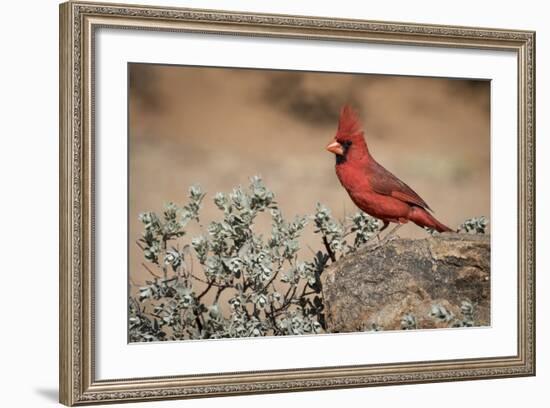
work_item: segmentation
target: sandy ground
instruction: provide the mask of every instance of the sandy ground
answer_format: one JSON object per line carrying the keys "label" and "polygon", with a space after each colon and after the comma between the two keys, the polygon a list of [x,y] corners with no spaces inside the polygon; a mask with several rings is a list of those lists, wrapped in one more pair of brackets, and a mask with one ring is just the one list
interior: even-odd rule
{"label": "sandy ground", "polygon": [[[130,278],[134,288],[151,276],[142,266],[142,254],[134,243],[143,231],[137,215],[146,210],[160,211],[166,201],[184,203],[189,185],[199,183],[209,194],[201,216],[205,223],[220,216],[211,199],[216,191],[229,191],[236,185],[247,185],[250,175],[260,175],[275,193],[285,216],[313,213],[316,202],[323,202],[340,218],[357,210],[337,180],[334,169],[334,157],[323,149],[335,133],[339,107],[349,101],[358,111],[365,125],[366,139],[372,154],[380,163],[408,184],[434,209],[436,217],[453,228],[469,217],[484,215],[490,219],[490,86],[488,82],[429,78],[331,74],[143,65],[132,65],[130,73],[130,132],[129,258]],[[422,237],[427,233],[412,224],[400,229],[399,236]],[[321,244],[310,228],[303,242],[315,249]],[[269,223],[257,224],[258,231],[269,232]]]}

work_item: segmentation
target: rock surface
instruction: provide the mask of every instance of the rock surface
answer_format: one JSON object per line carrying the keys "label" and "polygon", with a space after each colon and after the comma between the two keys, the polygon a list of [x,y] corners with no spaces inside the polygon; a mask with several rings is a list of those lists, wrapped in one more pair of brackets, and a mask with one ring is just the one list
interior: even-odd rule
{"label": "rock surface", "polygon": [[[393,330],[405,328],[437,328],[461,325],[466,319],[463,302],[468,302],[474,306],[473,319],[474,326],[490,326],[490,235],[452,234],[445,233],[418,240],[408,239],[398,239],[387,242],[379,247],[368,245],[334,263],[323,272],[322,280],[327,332],[354,332],[374,329]],[[436,312],[442,308],[449,313],[444,316]]]}

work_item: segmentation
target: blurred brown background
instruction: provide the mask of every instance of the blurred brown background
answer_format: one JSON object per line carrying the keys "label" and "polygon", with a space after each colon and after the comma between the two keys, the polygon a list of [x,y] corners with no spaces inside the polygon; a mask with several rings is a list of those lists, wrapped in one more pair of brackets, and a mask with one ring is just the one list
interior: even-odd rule
{"label": "blurred brown background", "polygon": [[[227,192],[239,184],[246,186],[251,175],[261,175],[267,185],[275,194],[285,217],[313,213],[317,201],[326,204],[339,219],[354,212],[356,208],[337,179],[334,168],[335,157],[324,149],[335,133],[340,105],[351,102],[362,119],[371,153],[382,165],[408,184],[433,208],[437,219],[455,229],[465,218],[484,215],[490,219],[490,84],[486,81],[352,74],[345,74],[131,64],[129,99],[129,179],[129,263],[132,291],[151,277],[142,265],[143,255],[135,243],[143,230],[137,214],[147,210],[161,211],[165,202],[185,203],[189,185],[197,183],[209,193],[200,219],[206,224],[221,215],[210,200],[217,191]],[[427,233],[412,223],[398,230],[400,236],[421,237]],[[309,227],[303,242],[314,249],[320,246]],[[256,226],[261,231],[270,232],[270,224],[265,219]]]}

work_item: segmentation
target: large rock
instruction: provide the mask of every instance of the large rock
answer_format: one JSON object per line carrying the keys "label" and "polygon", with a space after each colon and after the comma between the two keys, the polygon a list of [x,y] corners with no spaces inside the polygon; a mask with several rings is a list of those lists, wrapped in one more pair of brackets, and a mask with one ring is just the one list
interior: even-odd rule
{"label": "large rock", "polygon": [[[429,328],[448,327],[465,321],[464,309],[467,301],[474,306],[473,323],[477,326],[490,325],[490,235],[452,234],[444,233],[424,239],[398,239],[387,242],[378,247],[368,245],[334,263],[323,272],[322,280],[327,332],[346,332],[361,331],[379,327],[385,330],[401,329],[408,325],[418,328]],[[448,311],[447,318],[434,316],[437,306]]]}

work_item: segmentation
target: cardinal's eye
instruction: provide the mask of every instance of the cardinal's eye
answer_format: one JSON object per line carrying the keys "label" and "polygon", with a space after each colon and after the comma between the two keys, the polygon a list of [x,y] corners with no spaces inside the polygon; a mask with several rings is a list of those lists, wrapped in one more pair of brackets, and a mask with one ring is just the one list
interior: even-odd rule
{"label": "cardinal's eye", "polygon": [[352,142],[350,141],[344,141],[342,144],[344,148],[349,148],[352,144]]}

